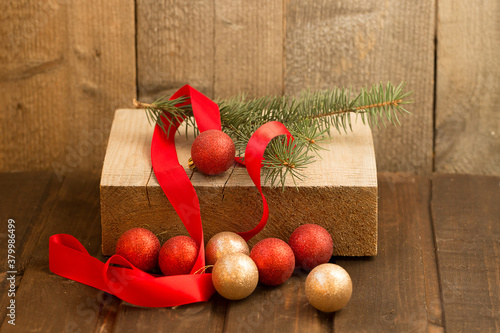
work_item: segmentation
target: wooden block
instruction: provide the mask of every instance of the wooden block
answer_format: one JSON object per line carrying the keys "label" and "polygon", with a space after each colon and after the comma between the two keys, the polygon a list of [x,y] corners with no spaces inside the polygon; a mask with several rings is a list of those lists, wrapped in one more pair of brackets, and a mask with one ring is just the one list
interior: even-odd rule
{"label": "wooden block", "polygon": [[[329,231],[334,241],[334,255],[351,256],[377,255],[377,179],[373,143],[370,128],[360,122],[353,125],[354,133],[344,134],[332,133],[332,137],[321,144],[326,150],[321,152],[321,156],[303,172],[307,179],[297,183],[298,192],[290,178],[284,191],[264,184],[264,193],[269,203],[270,215],[268,223],[264,230],[248,242],[250,247],[263,238],[276,237],[287,241],[294,229],[303,224],[314,223],[321,225]],[[128,229],[145,225],[155,233],[164,232],[163,241],[176,235],[188,233],[160,187],[152,170],[150,158],[150,146],[153,130],[142,110],[118,110],[115,115],[101,177],[101,199],[102,249],[104,255],[113,255],[118,237]],[[262,214],[262,201],[259,193],[253,184],[244,167],[236,166],[219,176],[213,177],[194,172],[187,167],[192,137],[187,139],[182,130],[175,141],[180,163],[185,166],[199,197],[205,237],[205,241],[220,231],[246,231],[258,224]]]}

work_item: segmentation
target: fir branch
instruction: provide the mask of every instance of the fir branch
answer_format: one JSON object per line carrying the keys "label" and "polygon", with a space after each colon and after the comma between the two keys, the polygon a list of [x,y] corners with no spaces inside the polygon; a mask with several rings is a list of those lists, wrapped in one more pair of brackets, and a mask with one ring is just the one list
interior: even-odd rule
{"label": "fir branch", "polygon": [[[395,87],[389,82],[385,86],[380,83],[362,89],[355,95],[352,89],[336,88],[331,90],[314,92],[304,91],[298,97],[282,96],[267,96],[248,100],[243,94],[229,99],[216,101],[219,106],[223,130],[233,138],[238,156],[244,158],[244,152],[249,139],[258,127],[270,121],[280,121],[286,126],[294,137],[293,144],[281,137],[275,138],[268,146],[264,155],[263,169],[266,175],[265,180],[271,184],[285,186],[285,179],[290,175],[294,182],[303,177],[302,170],[314,160],[311,151],[320,157],[318,152],[321,148],[317,143],[329,136],[332,126],[339,132],[352,130],[352,116],[360,117],[363,123],[379,127],[381,122],[386,127],[386,121],[395,125],[400,125],[398,115],[409,114],[404,105],[412,102],[409,98],[412,92],[404,92],[404,82]],[[188,125],[197,130],[190,105],[178,106],[186,101],[182,98],[170,101],[165,96],[151,104],[146,104],[134,101],[134,105],[145,108],[150,122],[157,123],[165,131],[165,119],[172,125],[172,119],[186,119]]]}
{"label": "fir branch", "polygon": [[[181,97],[171,100],[167,97],[163,96],[151,104],[139,102],[134,98],[133,103],[136,108],[144,108],[149,124],[158,124],[165,133],[169,133],[171,126],[173,126],[175,121],[179,122],[185,119],[191,118],[192,114],[191,104],[181,105],[186,102],[187,97]],[[165,127],[165,120],[169,125],[167,129]],[[194,125],[194,119],[190,122]]]}
{"label": "fir branch", "polygon": [[265,182],[269,182],[273,186],[281,186],[284,191],[287,177],[289,174],[296,186],[296,180],[302,180],[305,178],[302,172],[308,165],[314,162],[313,156],[309,155],[307,144],[301,144],[295,140],[292,139],[288,140],[283,136],[272,139],[264,154],[263,168],[265,175]]}

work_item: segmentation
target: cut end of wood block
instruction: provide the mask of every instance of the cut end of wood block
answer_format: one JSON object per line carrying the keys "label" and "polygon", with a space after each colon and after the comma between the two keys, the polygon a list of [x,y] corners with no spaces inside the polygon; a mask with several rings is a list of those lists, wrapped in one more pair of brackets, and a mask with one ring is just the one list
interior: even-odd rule
{"label": "cut end of wood block", "polygon": [[[282,192],[282,188],[272,188],[267,184],[263,184],[263,190],[269,204],[270,214],[266,227],[249,242],[250,247],[263,238],[274,237],[287,241],[292,232],[300,225],[314,223],[324,227],[331,233],[334,243],[334,256],[372,256],[377,254],[377,179],[371,128],[358,123],[353,125],[353,133],[346,134],[332,133],[332,137],[322,143],[324,150],[319,158],[305,170],[305,179],[297,183],[297,189],[290,179]],[[153,130],[142,110],[117,110],[111,131],[101,179],[101,202],[102,248],[104,256],[114,254],[116,243],[121,234],[131,228],[145,226],[155,233],[163,233],[162,243],[172,236],[188,234],[158,183],[151,166],[150,149]],[[236,165],[225,173],[214,178],[188,169],[192,132],[187,139],[182,129],[176,138],[176,146],[180,163],[184,166],[196,190],[200,204],[204,231],[205,242],[218,232],[227,231],[241,232],[249,230],[259,223],[262,213],[262,199],[244,168]]]}

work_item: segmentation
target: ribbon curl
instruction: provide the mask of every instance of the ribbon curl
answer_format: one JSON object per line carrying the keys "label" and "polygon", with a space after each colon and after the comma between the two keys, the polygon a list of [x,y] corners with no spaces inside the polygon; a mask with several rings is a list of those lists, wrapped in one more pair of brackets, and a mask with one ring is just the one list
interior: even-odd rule
{"label": "ribbon curl", "polygon": [[[49,244],[49,268],[53,273],[99,289],[114,295],[125,301],[139,306],[154,307],[168,307],[209,300],[215,291],[210,273],[194,274],[205,265],[205,258],[203,232],[199,202],[195,190],[184,169],[179,163],[175,147],[175,134],[183,119],[170,117],[169,122],[173,124],[168,133],[163,132],[159,126],[155,125],[151,148],[151,159],[155,175],[162,189],[184,224],[189,234],[199,246],[199,252],[194,266],[190,274],[173,276],[155,276],[138,269],[120,255],[114,255],[105,263],[91,256],[79,241],[71,235],[57,234],[50,237]],[[276,136],[286,135],[288,139],[293,138],[290,133],[283,124],[273,121],[263,125],[251,136],[245,151],[245,164],[250,177],[262,196],[264,209],[262,218],[256,227],[249,231],[239,233],[247,242],[265,227],[269,214],[268,204],[262,191],[260,174],[264,152],[268,143]],[[189,85],[185,85],[172,96],[171,100],[183,96],[187,98],[182,105],[191,104],[197,125],[201,132],[211,129],[222,130],[218,105]]]}

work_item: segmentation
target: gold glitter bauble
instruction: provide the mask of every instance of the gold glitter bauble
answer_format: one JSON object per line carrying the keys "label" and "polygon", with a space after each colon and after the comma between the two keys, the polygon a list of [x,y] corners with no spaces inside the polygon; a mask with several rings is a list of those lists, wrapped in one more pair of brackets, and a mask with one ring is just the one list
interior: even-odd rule
{"label": "gold glitter bauble", "polygon": [[237,300],[242,299],[250,295],[255,289],[257,285],[259,276],[257,267],[252,259],[247,255],[240,253],[231,253],[220,258],[213,267],[212,276],[212,280],[215,288],[220,295],[231,300]]}
{"label": "gold glitter bauble", "polygon": [[327,263],[318,266],[310,272],[306,279],[306,283],[305,290],[307,298],[311,304],[313,306],[317,309],[326,312],[333,312],[339,310],[347,304],[352,294],[352,282],[348,273],[341,267],[334,264]]}
{"label": "gold glitter bauble", "polygon": [[233,232],[220,232],[212,237],[208,242],[205,249],[206,257],[206,265],[214,265],[218,259],[227,254],[232,253],[242,253],[249,256],[249,248],[246,242],[242,237],[237,234]]}

